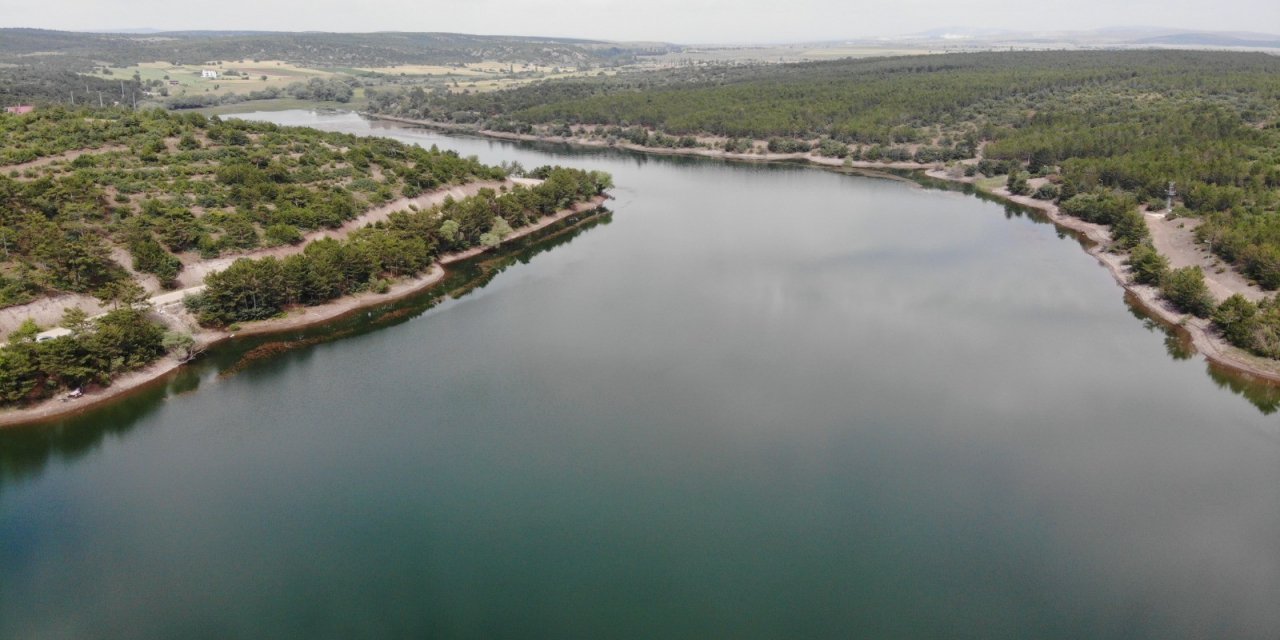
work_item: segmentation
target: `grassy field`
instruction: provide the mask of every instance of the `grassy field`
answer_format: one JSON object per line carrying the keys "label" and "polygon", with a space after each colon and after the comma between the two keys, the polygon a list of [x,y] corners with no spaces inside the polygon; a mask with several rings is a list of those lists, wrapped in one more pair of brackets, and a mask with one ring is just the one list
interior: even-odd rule
{"label": "grassy field", "polygon": [[984,178],[980,178],[974,182],[979,190],[987,192],[993,192],[998,189],[1002,188],[1006,186],[1006,178],[1002,177],[988,177]]}
{"label": "grassy field", "polygon": [[[384,67],[308,68],[280,61],[221,61],[217,64],[203,65],[176,65],[166,62],[150,62],[123,68],[112,68],[109,76],[102,67],[92,75],[109,80],[131,78],[136,74],[143,81],[162,81],[170,96],[237,93],[242,94],[274,87],[281,89],[295,82],[305,82],[313,78],[324,79],[343,76],[367,76],[373,74],[404,76],[420,80],[424,86],[443,86],[454,92],[486,92],[548,79],[556,79],[600,74],[601,70],[489,61],[458,65],[400,65]],[[217,71],[219,78],[203,78],[201,72],[206,69]]]}
{"label": "grassy field", "polygon": [[[93,75],[107,79],[118,78],[130,78],[137,74],[143,81],[154,80],[164,81],[170,95],[246,93],[271,87],[282,88],[295,82],[304,82],[312,78],[328,78],[334,76],[332,72],[301,67],[279,61],[246,61],[241,62],[235,61],[223,61],[215,65],[173,65],[167,62],[152,62],[124,68],[111,68],[111,75],[105,75],[100,70]],[[200,75],[205,68],[217,71],[220,78],[204,78]],[[228,72],[233,72],[241,75],[229,77]],[[177,80],[177,85],[168,84]]]}

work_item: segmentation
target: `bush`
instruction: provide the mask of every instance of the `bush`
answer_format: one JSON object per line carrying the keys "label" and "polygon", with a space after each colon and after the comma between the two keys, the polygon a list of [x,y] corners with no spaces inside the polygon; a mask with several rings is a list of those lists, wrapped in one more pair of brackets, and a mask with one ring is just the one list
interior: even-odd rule
{"label": "bush", "polygon": [[804,153],[811,150],[811,146],[807,141],[785,138],[775,137],[768,140],[768,151],[774,153]]}
{"label": "bush", "polygon": [[1173,270],[1168,272],[1161,285],[1162,294],[1180,310],[1202,318],[1211,316],[1215,307],[1212,296],[1205,282],[1202,270],[1197,265]]}
{"label": "bush", "polygon": [[1006,187],[1011,194],[1016,195],[1026,195],[1030,193],[1030,187],[1026,175],[1019,171],[1013,171],[1008,176],[1006,183]]}
{"label": "bush", "polygon": [[1256,305],[1239,294],[1235,294],[1226,300],[1214,311],[1213,318],[1214,323],[1230,343],[1258,355],[1270,358],[1280,358],[1280,303],[1275,298],[1265,299]]}
{"label": "bush", "polygon": [[288,224],[280,223],[269,226],[265,229],[264,235],[267,246],[272,247],[287,245],[295,245],[303,241],[303,234],[295,227]]}
{"label": "bush", "polygon": [[1135,209],[1128,209],[1112,224],[1111,231],[1116,248],[1125,249],[1133,247],[1146,240],[1149,236],[1149,231],[1143,214]]}
{"label": "bush", "polygon": [[1057,199],[1059,195],[1059,189],[1055,185],[1046,183],[1038,188],[1034,193],[1033,197],[1040,200],[1052,201]]}
{"label": "bush", "polygon": [[1234,294],[1217,307],[1212,316],[1213,321],[1222,332],[1225,338],[1234,345],[1248,349],[1252,347],[1252,324],[1258,312],[1259,307],[1239,294]]}
{"label": "bush", "polygon": [[820,155],[830,157],[847,158],[850,154],[850,150],[847,144],[828,138],[824,138],[819,144],[818,151]]}
{"label": "bush", "polygon": [[1134,247],[1126,263],[1130,267],[1135,283],[1159,286],[1166,276],[1168,271],[1168,260],[1162,256],[1149,244],[1143,243]]}

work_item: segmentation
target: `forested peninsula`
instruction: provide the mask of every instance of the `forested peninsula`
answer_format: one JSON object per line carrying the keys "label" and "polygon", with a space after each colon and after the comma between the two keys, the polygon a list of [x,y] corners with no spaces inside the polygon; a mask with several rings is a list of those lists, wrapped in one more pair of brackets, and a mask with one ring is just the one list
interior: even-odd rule
{"label": "forested peninsula", "polygon": [[126,378],[133,384],[161,374],[198,355],[203,346],[237,331],[264,331],[300,323],[285,316],[293,309],[316,308],[302,322],[316,322],[423,288],[441,278],[441,265],[528,233],[562,217],[598,206],[612,182],[608,174],[549,166],[531,170],[485,166],[473,158],[393,141],[189,114],[115,109],[74,110],[52,107],[20,115],[0,113],[0,323],[7,337],[0,359],[0,425],[86,404],[48,405],[51,397],[100,390]]}
{"label": "forested peninsula", "polygon": [[804,160],[825,166],[913,169],[1043,209],[1102,243],[1099,258],[1116,264],[1115,274],[1130,290],[1146,292],[1161,317],[1204,334],[1197,342],[1211,359],[1280,381],[1280,304],[1272,293],[1280,284],[1280,57],[1259,53],[1151,50],[970,53],[788,64],[697,67],[556,81],[482,94],[411,90],[372,94],[369,107],[374,114],[499,137],[548,140],[658,152],[760,160]]}

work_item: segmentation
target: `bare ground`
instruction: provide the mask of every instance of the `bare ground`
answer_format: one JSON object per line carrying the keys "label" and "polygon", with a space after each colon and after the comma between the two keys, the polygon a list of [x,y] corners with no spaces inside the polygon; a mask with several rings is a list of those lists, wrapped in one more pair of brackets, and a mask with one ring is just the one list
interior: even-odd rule
{"label": "bare ground", "polygon": [[78,307],[91,316],[101,313],[106,309],[101,302],[92,296],[80,294],[61,294],[56,296],[40,299],[34,302],[0,309],[0,335],[7,336],[15,330],[29,317],[43,328],[49,328],[57,325],[63,316],[66,308]]}
{"label": "bare ground", "polygon": [[484,188],[497,189],[503,186],[511,187],[515,183],[510,181],[483,181],[431,191],[415,198],[403,198],[371,209],[337,228],[315,231],[305,235],[302,244],[260,249],[240,254],[210,259],[200,259],[197,254],[183,254],[184,267],[178,278],[180,289],[198,286],[209,273],[223,270],[236,260],[242,258],[258,258],[273,256],[279,258],[302,252],[308,243],[326,237],[343,240],[354,231],[376,222],[386,220],[391,213],[409,209],[411,204],[423,210],[439,204],[447,198],[459,199],[474,195]]}
{"label": "bare ground", "polygon": [[[179,290],[165,292],[155,277],[133,271],[131,255],[123,247],[111,246],[111,257],[134,276],[149,294],[153,295],[158,307],[163,308],[180,302],[185,295],[199,291],[206,274],[224,269],[240,257],[257,258],[268,256],[282,257],[301,252],[307,243],[326,236],[342,240],[352,232],[369,224],[385,219],[393,212],[408,209],[411,204],[421,209],[429,208],[444,201],[448,197],[459,199],[478,193],[480,189],[515,185],[516,181],[484,181],[432,191],[415,198],[403,198],[372,209],[336,229],[319,231],[307,234],[302,244],[263,249],[237,255],[202,260],[195,254],[186,254],[183,268],[178,278]],[[62,294],[25,304],[0,309],[0,336],[7,336],[29,317],[43,328],[55,327],[61,319],[66,308],[78,307],[91,317],[102,313],[105,309],[101,302],[92,296],[76,294]],[[524,184],[537,184],[538,180],[519,180]]]}
{"label": "bare ground", "polygon": [[59,162],[69,162],[85,154],[98,154],[124,150],[129,147],[121,145],[110,145],[99,148],[71,150],[63,153],[39,158],[25,163],[6,165],[0,165],[0,172],[8,173],[15,170],[20,173],[28,169],[40,167]]}
{"label": "bare ground", "polygon": [[1266,293],[1258,286],[1250,282],[1235,269],[1212,254],[1206,246],[1197,242],[1194,233],[1201,221],[1193,218],[1176,218],[1169,221],[1163,214],[1147,213],[1145,217],[1156,249],[1168,259],[1172,268],[1191,266],[1200,266],[1204,272],[1206,281],[1216,301],[1221,301],[1237,293],[1256,302],[1266,297]]}

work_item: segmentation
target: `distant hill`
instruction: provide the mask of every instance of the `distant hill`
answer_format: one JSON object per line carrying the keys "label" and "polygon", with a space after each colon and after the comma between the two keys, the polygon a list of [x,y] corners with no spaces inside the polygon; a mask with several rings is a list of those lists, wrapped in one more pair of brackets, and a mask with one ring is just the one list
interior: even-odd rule
{"label": "distant hill", "polygon": [[883,40],[900,43],[907,42],[918,44],[955,44],[959,42],[970,48],[1006,47],[1022,45],[1064,47],[1162,47],[1223,48],[1231,47],[1280,49],[1280,35],[1263,33],[1199,31],[1137,26],[1117,26],[1084,31],[1042,30],[1025,30],[1021,31],[958,26],[930,30]]}
{"label": "distant hill", "polygon": [[10,62],[42,63],[68,67],[83,67],[98,63],[125,65],[162,60],[183,64],[198,64],[213,60],[274,59],[310,66],[329,67],[359,66],[376,67],[404,64],[459,64],[483,61],[526,62],[547,65],[605,65],[629,62],[637,55],[661,53],[680,49],[673,45],[645,43],[636,45],[577,39],[473,35],[449,33],[401,33],[232,32],[83,33],[34,29],[0,29],[0,59]]}
{"label": "distant hill", "polygon": [[1200,33],[1185,33],[1171,34],[1138,40],[1136,44],[1145,44],[1175,46],[1220,47],[1275,48],[1280,49],[1280,36],[1261,34],[1249,34],[1256,37],[1238,36],[1230,34],[1198,32]]}

